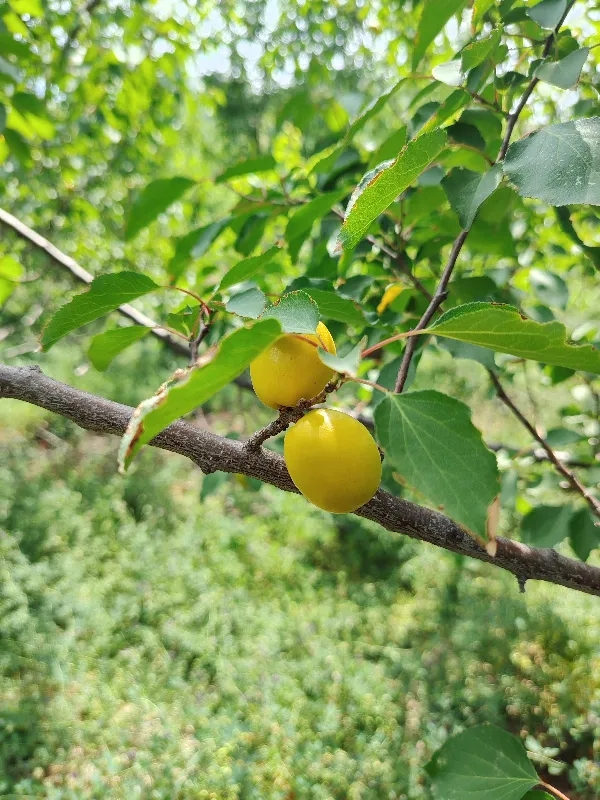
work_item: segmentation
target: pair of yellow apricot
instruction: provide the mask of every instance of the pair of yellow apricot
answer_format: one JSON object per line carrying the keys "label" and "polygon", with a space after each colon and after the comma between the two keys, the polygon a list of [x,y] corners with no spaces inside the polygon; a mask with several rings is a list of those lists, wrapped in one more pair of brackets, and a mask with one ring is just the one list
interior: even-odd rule
{"label": "pair of yellow apricot", "polygon": [[[284,444],[284,459],[293,482],[300,492],[315,506],[334,513],[347,513],[355,510],[370,500],[377,490],[381,479],[381,458],[375,441],[365,426],[350,415],[336,410],[320,408],[311,410],[286,433]],[[337,351],[330,331],[320,322],[315,335],[283,335],[251,364],[250,371],[253,387],[259,399],[270,408],[293,407],[301,400],[314,398],[323,390],[335,373],[318,358],[317,348],[320,346],[334,355]]]}

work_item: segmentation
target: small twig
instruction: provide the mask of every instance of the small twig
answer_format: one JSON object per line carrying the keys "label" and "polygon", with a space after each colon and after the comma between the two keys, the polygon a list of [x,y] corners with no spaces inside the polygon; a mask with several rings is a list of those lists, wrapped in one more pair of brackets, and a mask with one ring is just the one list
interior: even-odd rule
{"label": "small twig", "polygon": [[487,370],[499,398],[511,411],[514,415],[528,431],[531,435],[542,447],[547,454],[548,458],[565,478],[573,489],[580,494],[590,507],[594,514],[600,518],[600,502],[594,498],[586,488],[578,479],[572,471],[568,469],[565,465],[556,455],[550,446],[518,408],[506,393],[498,377],[492,370]]}
{"label": "small twig", "polygon": [[560,800],[570,800],[569,797],[553,786],[540,779],[538,784],[546,789],[555,795]]}
{"label": "small twig", "polygon": [[[447,296],[447,287],[461,250],[469,231],[464,229],[454,242],[449,258],[434,295],[414,331],[415,332],[425,329]],[[417,342],[415,338],[410,338],[406,346],[394,389],[397,394],[402,392],[407,379],[411,361],[416,347]]]}
{"label": "small twig", "polygon": [[198,334],[190,340],[190,365],[193,366],[197,363],[199,347],[207,335],[210,329],[210,319],[207,322],[203,323]]}
{"label": "small twig", "polygon": [[284,407],[279,410],[278,417],[271,423],[255,433],[244,442],[244,449],[249,452],[258,451],[265,441],[281,433],[287,429],[289,425],[298,421],[305,413],[304,409],[293,407]]}
{"label": "small twig", "polygon": [[400,333],[381,341],[362,351],[361,358],[363,358],[384,347],[391,343],[415,336],[419,335],[420,331],[416,329]]}

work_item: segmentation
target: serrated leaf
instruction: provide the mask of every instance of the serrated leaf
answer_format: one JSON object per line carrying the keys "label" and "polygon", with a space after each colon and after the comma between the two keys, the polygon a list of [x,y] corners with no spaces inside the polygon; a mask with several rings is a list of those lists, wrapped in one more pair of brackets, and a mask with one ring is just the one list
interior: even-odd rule
{"label": "serrated leaf", "polygon": [[491,725],[479,725],[453,736],[436,752],[426,768],[432,780],[434,796],[440,800],[520,800],[526,792],[538,783],[539,779],[527,756],[526,750],[518,739],[510,733]]}
{"label": "serrated leaf", "polygon": [[267,171],[273,170],[276,166],[276,162],[272,155],[264,155],[259,157],[243,161],[231,166],[222,172],[215,180],[217,184],[225,182],[231,178],[243,176],[249,174],[256,174]]}
{"label": "serrated leaf", "polygon": [[573,512],[572,507],[567,505],[561,506],[540,506],[534,509],[525,516],[521,523],[521,534],[524,542],[540,547],[551,548],[566,539],[569,535],[570,530],[569,525]]}
{"label": "serrated leaf", "polygon": [[283,331],[287,333],[310,334],[315,334],[319,319],[319,309],[317,304],[305,291],[293,291],[286,294],[276,303],[268,307],[261,315],[261,319],[276,319],[280,324]]}
{"label": "serrated leaf", "polygon": [[226,311],[233,313],[245,318],[256,319],[261,315],[265,308],[266,304],[266,298],[263,292],[257,288],[251,288],[232,296],[226,305]]}
{"label": "serrated leaf", "polygon": [[332,207],[346,195],[346,189],[339,189],[334,191],[321,195],[299,208],[289,219],[284,236],[288,245],[293,260],[295,261],[298,253],[303,242],[310,233],[313,225],[316,220],[323,217],[329,213]]}
{"label": "serrated leaf", "polygon": [[412,67],[414,71],[425,54],[428,47],[452,16],[466,5],[466,0],[425,0],[418,27],[412,58]]}
{"label": "serrated leaf", "polygon": [[378,440],[396,469],[410,485],[426,496],[433,504],[442,507],[443,512],[472,532],[485,537],[487,510],[499,491],[498,473],[495,456],[485,447],[480,433],[471,423],[471,411],[465,404],[436,391],[425,390],[387,396],[378,404],[374,414]]}
{"label": "serrated leaf", "polygon": [[556,28],[567,8],[567,0],[541,0],[543,1],[526,10],[526,14],[541,27],[548,30]]}
{"label": "serrated leaf", "polygon": [[365,319],[358,305],[353,301],[334,292],[311,287],[307,287],[303,290],[317,303],[321,317],[341,322],[345,324],[359,327],[365,325]]}
{"label": "serrated leaf", "polygon": [[560,322],[538,323],[523,317],[514,307],[507,305],[476,302],[456,307],[442,315],[439,320],[423,332],[471,343],[500,352],[553,365],[600,374],[600,352],[591,345],[571,345],[566,342],[566,330]]}
{"label": "serrated leaf", "polygon": [[106,370],[114,358],[130,346],[141,339],[151,331],[151,328],[138,325],[131,326],[105,332],[96,336],[93,338],[88,351],[88,356],[92,364],[97,370],[102,371]]}
{"label": "serrated leaf", "polygon": [[367,173],[353,194],[347,207],[344,221],[338,239],[338,246],[348,250],[356,246],[376,218],[417,178],[442,150],[446,143],[446,135],[442,130],[436,130],[411,141],[405,146],[393,162],[382,165],[380,169]]}
{"label": "serrated leaf", "polygon": [[357,376],[362,352],[366,344],[367,337],[364,337],[355,347],[350,349],[345,355],[341,356],[330,353],[322,348],[318,347],[318,355],[321,361],[335,371],[335,372],[353,377]]}
{"label": "serrated leaf", "polygon": [[600,204],[600,117],[591,117],[546,127],[516,142],[510,146],[503,164],[503,170],[522,196],[535,198],[556,206],[571,204]]}
{"label": "serrated leaf", "polygon": [[559,276],[549,271],[533,268],[529,274],[529,282],[532,289],[537,298],[543,303],[551,307],[563,309],[566,307],[569,297],[569,291],[566,282]]}
{"label": "serrated leaf", "polygon": [[218,288],[218,291],[224,291],[230,287],[249,279],[258,273],[271,262],[280,251],[280,247],[274,246],[259,255],[247,258],[239,262],[224,275]]}
{"label": "serrated leaf", "polygon": [[203,366],[187,370],[185,374],[170,381],[153,397],[140,404],[133,414],[119,449],[119,469],[125,471],[138,451],[173,422],[201,405],[240,375],[257,356],[281,335],[281,326],[272,319],[257,322],[251,327],[239,329],[222,339],[212,360]]}
{"label": "serrated leaf", "polygon": [[501,38],[501,30],[494,29],[489,36],[473,42],[465,47],[461,52],[462,71],[466,73],[480,64],[493,52],[500,42]]}
{"label": "serrated leaf", "polygon": [[194,181],[188,178],[180,176],[160,179],[151,182],[142,190],[132,205],[128,214],[125,229],[125,239],[130,240],[151,223],[173,203],[181,197],[187,189],[194,185]]}
{"label": "serrated leaf", "polygon": [[592,550],[600,548],[600,525],[597,525],[598,521],[587,508],[581,508],[572,515],[569,522],[569,542],[573,550],[582,561],[587,561]]}
{"label": "serrated leaf", "polygon": [[578,80],[589,53],[589,48],[583,47],[569,54],[557,62],[546,62],[541,64],[535,71],[535,75],[538,79],[547,83],[563,89],[568,89],[574,86]]}
{"label": "serrated leaf", "polygon": [[115,310],[121,305],[160,288],[151,278],[140,273],[129,271],[96,276],[85,293],[76,296],[68,303],[60,308],[43,329],[41,340],[42,349],[46,351],[67,334]]}
{"label": "serrated leaf", "polygon": [[495,191],[502,179],[502,169],[500,165],[495,165],[487,172],[483,174],[460,168],[452,170],[442,181],[442,186],[453,210],[457,215],[463,229],[468,230],[473,223],[478,210],[485,200]]}

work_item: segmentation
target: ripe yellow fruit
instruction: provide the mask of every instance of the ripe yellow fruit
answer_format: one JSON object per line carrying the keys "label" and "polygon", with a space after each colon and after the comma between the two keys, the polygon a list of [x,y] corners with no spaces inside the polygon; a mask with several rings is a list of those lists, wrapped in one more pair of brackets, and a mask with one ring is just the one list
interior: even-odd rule
{"label": "ripe yellow fruit", "polygon": [[370,500],[376,492],[381,481],[382,467],[378,448],[368,429],[361,423],[349,415],[339,411],[327,409],[314,409],[309,412],[287,432],[284,442],[284,458],[292,480],[301,493],[312,503],[318,507],[334,513],[347,513],[355,510]]}
{"label": "ripe yellow fruit", "polygon": [[294,406],[302,399],[310,399],[320,393],[335,373],[320,361],[317,351],[317,346],[321,346],[329,352],[335,354],[336,350],[334,341],[327,327],[321,322],[317,326],[316,335],[303,335],[285,334],[253,361],[250,367],[250,375],[255,393],[264,404],[275,409],[285,406]]}

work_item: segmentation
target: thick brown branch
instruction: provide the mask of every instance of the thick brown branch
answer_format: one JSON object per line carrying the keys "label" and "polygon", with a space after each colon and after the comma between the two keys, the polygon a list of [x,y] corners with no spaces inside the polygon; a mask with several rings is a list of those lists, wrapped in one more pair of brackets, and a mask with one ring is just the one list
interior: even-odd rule
{"label": "thick brown branch", "polygon": [[[497,538],[498,547],[495,558],[491,558],[483,548],[459,526],[440,513],[394,497],[380,490],[372,500],[355,513],[374,521],[393,532],[401,533],[451,551],[493,564],[514,574],[521,583],[527,580],[543,580],[600,597],[600,569],[565,557],[550,549],[535,548],[503,538]],[[0,398],[14,398],[42,407],[72,420],[82,428],[100,433],[123,434],[134,409],[81,391],[47,377],[36,367],[11,367],[0,365]],[[179,420],[153,439],[152,445],[188,457],[206,473],[218,470],[246,475],[291,492],[296,491],[281,457],[268,450],[249,451],[242,442],[223,438]]]}
{"label": "thick brown branch", "polygon": [[600,518],[600,503],[591,494],[575,475],[556,455],[550,446],[529,421],[506,393],[498,377],[492,370],[487,370],[499,399],[505,404],[531,435],[542,447],[546,453],[549,461],[553,463],[559,473],[564,476],[573,490],[580,494],[589,506],[594,514]]}

